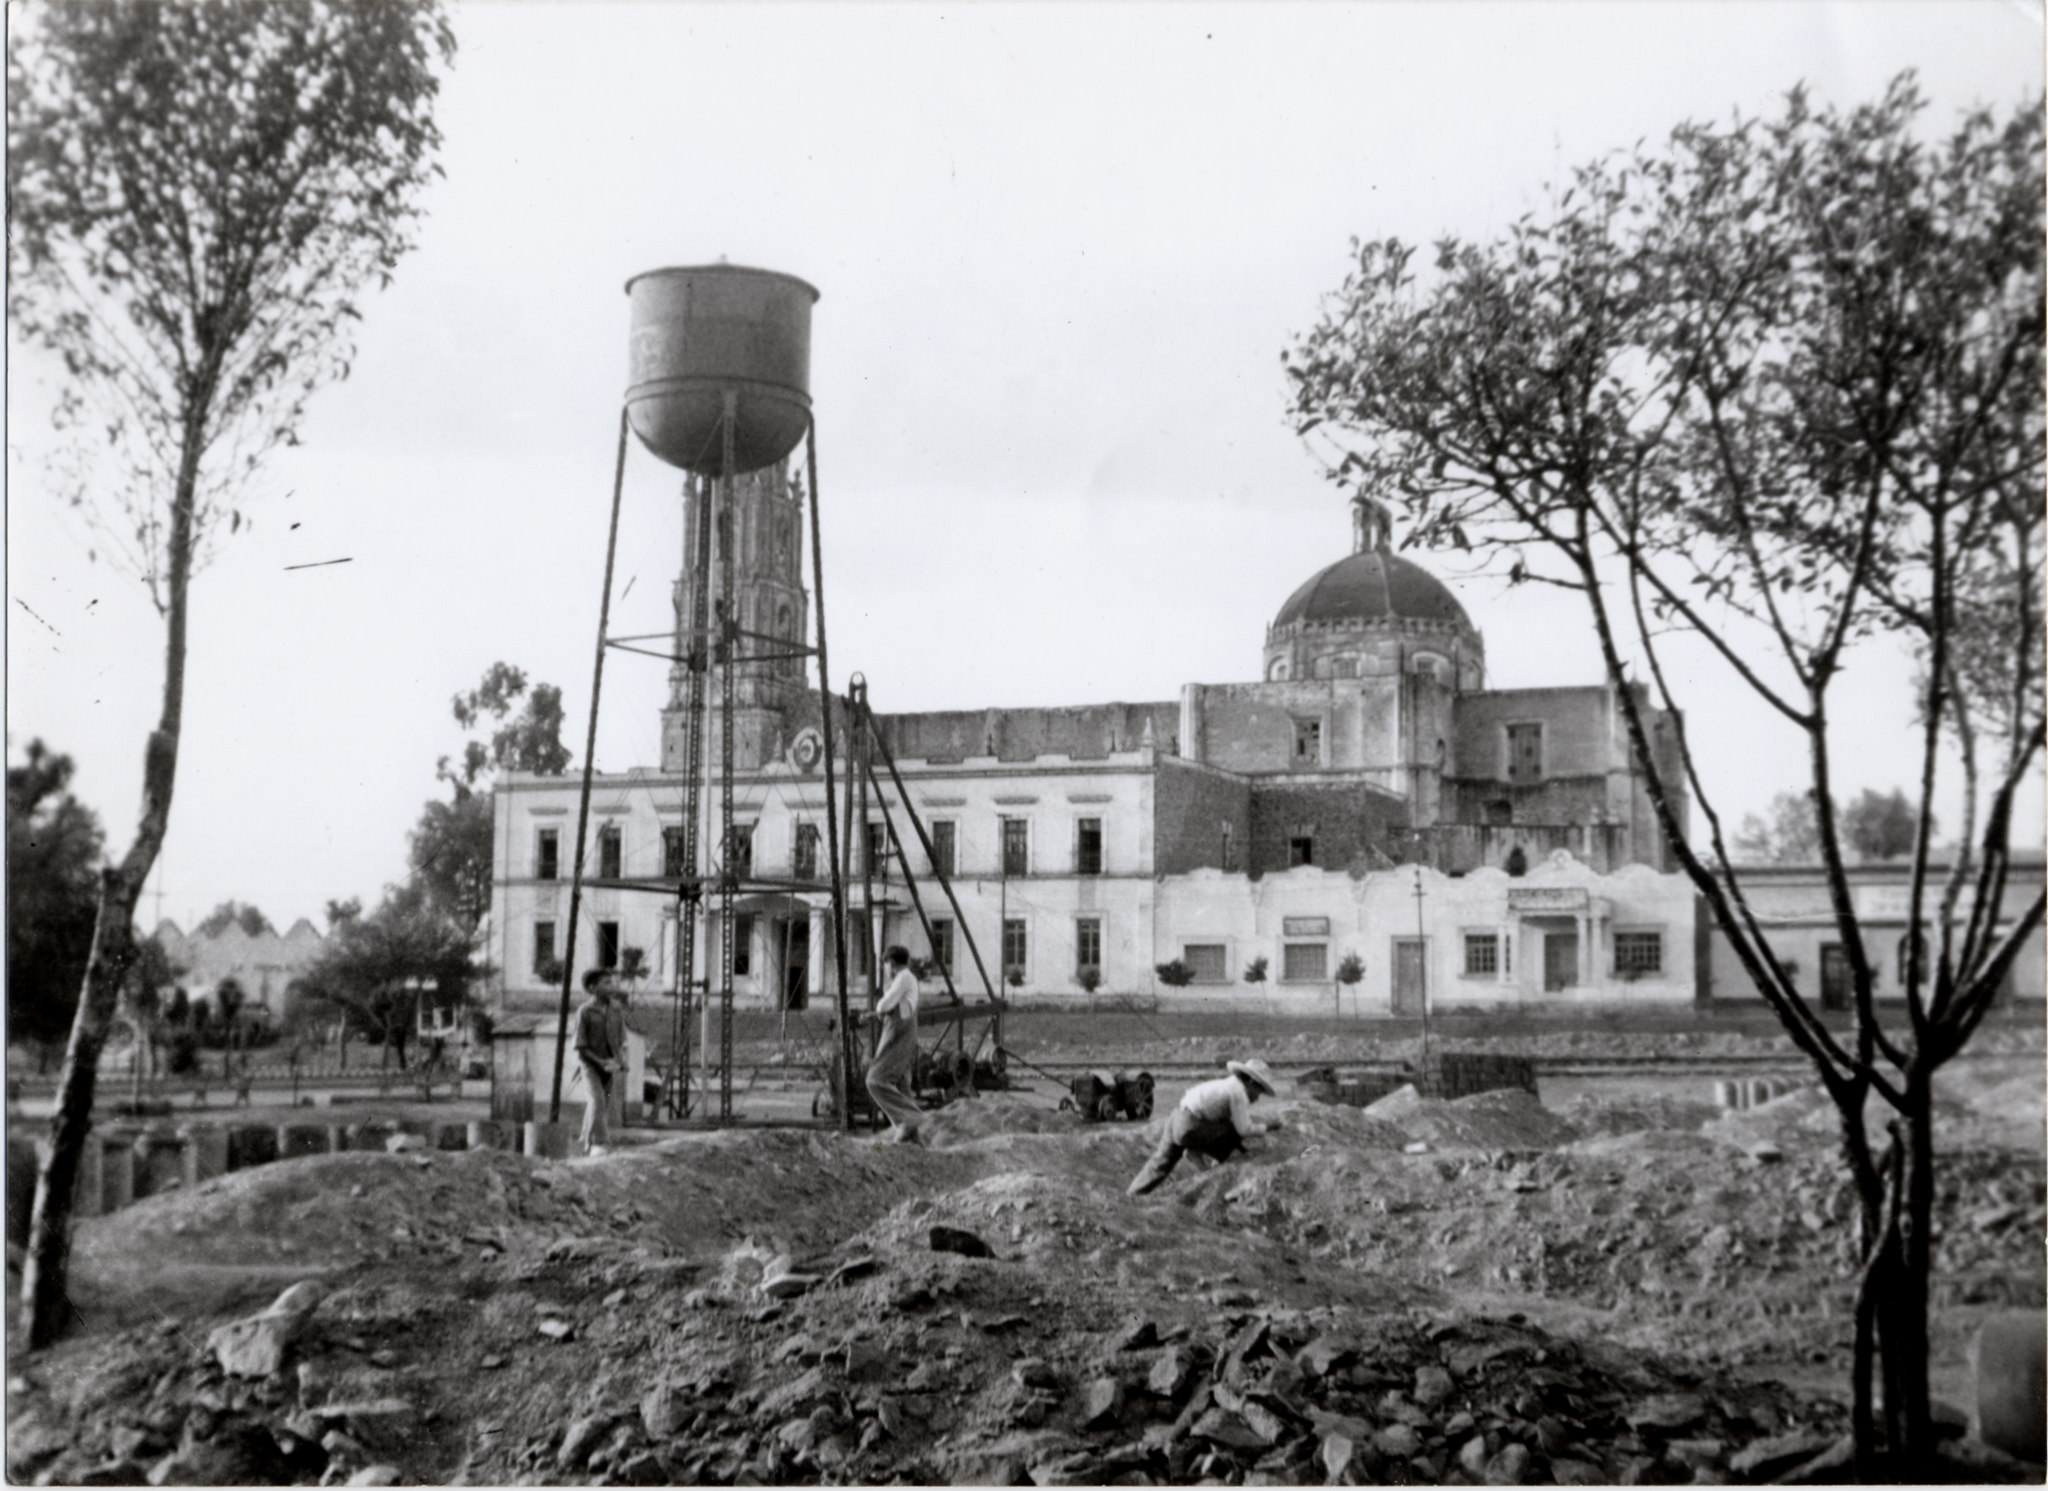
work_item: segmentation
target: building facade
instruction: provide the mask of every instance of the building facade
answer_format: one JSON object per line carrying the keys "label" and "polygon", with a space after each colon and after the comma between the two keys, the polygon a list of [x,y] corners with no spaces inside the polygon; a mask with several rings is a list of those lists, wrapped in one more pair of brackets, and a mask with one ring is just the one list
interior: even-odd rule
{"label": "building facade", "polygon": [[216,933],[184,933],[172,919],[160,920],[152,936],[161,944],[174,967],[180,970],[174,982],[193,999],[215,1000],[219,986],[232,978],[241,990],[249,1012],[261,1007],[273,1021],[282,1017],[287,990],[315,963],[325,946],[325,938],[309,921],[300,917],[283,935],[269,929],[253,936],[232,921]]}
{"label": "building facade", "polygon": [[[1747,867],[1738,872],[1741,891],[1780,961],[1788,967],[1795,989],[1821,1010],[1847,1011],[1854,1001],[1851,980],[1824,867],[1802,865]],[[1911,865],[1901,862],[1850,866],[1849,874],[1852,902],[1873,972],[1873,994],[1880,1004],[1904,1000],[1911,956]],[[1762,998],[1703,899],[1696,913],[1702,950],[1699,997],[1717,1002],[1761,1002]],[[2040,855],[2016,856],[1994,929],[2002,937],[2042,889],[2043,867]],[[1998,999],[2042,1000],[2048,945],[2038,926],[2018,955]],[[1941,865],[1930,871],[1923,902],[1923,946],[1934,946],[1928,910],[1937,903],[1948,869]]]}
{"label": "building facade", "polygon": [[[948,967],[965,993],[1002,981],[1017,998],[1084,999],[1136,994],[1190,1002],[1252,998],[1305,1009],[1327,1007],[1343,959],[1358,957],[1364,978],[1345,990],[1366,1011],[1396,1012],[1415,999],[1518,1004],[1537,999],[1692,997],[1692,897],[1674,870],[1613,688],[1488,689],[1483,637],[1444,584],[1393,550],[1386,509],[1366,499],[1353,503],[1351,551],[1297,588],[1268,625],[1257,682],[1186,685],[1175,700],[876,715],[876,736],[900,778],[849,806],[841,776],[841,825],[826,824],[820,703],[795,652],[809,622],[800,564],[801,497],[778,469],[739,482],[730,510],[713,508],[713,575],[731,550],[733,585],[704,598],[707,615],[728,604],[759,655],[735,676],[733,842],[707,846],[710,866],[797,884],[741,898],[733,948],[736,997],[745,1003],[796,1006],[834,985],[826,858],[835,832],[847,838],[854,986],[864,987],[874,948],[898,941]],[[513,774],[498,785],[491,957],[508,1011],[543,1004],[558,959],[579,970],[641,962],[651,989],[674,988],[679,945],[674,899],[623,883],[682,875],[688,670],[676,667],[664,713],[660,764],[595,779],[577,948],[564,946],[578,781]],[[1637,694],[1652,752],[1675,751],[1672,721]],[[687,576],[675,589],[681,655],[697,600]],[[1155,966],[1179,959],[1197,970],[1191,984],[1161,988]],[[719,967],[715,919],[707,920],[694,976]],[[703,755],[712,780],[724,722],[709,707]],[[1249,992],[1242,973],[1261,956],[1272,970],[1267,987]]]}

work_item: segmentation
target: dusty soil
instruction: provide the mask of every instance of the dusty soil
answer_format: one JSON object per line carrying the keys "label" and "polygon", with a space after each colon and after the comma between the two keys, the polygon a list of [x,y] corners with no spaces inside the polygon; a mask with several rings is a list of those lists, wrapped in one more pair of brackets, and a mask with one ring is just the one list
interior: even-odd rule
{"label": "dusty soil", "polygon": [[[1544,1105],[1517,1091],[1439,1103],[1400,1093],[1365,1111],[1285,1098],[1256,1110],[1280,1124],[1246,1160],[1207,1169],[1192,1159],[1152,1198],[1122,1195],[1157,1128],[1084,1125],[1041,1100],[988,1096],[934,1115],[925,1149],[795,1130],[688,1134],[592,1160],[544,1165],[497,1153],[322,1156],[245,1171],[82,1225],[77,1241],[78,1331],[54,1349],[10,1364],[8,1458],[14,1480],[193,1483],[336,1480],[381,1464],[403,1481],[689,1483],[859,1481],[1660,1483],[1768,1480],[1820,1452],[1841,1432],[1849,1334],[1848,1212],[1826,1100],[1805,1088],[1739,1115],[1667,1094]],[[1967,1341],[1988,1310],[2044,1302],[2043,1078],[2038,1054],[1958,1064],[1942,1087],[1935,1383],[1958,1422],[1968,1416]],[[305,1278],[326,1292],[275,1374],[227,1377],[207,1336]],[[989,1257],[935,1248],[935,1228],[971,1234]],[[1290,1066],[1328,1057],[1307,1047],[1278,1057]]]}

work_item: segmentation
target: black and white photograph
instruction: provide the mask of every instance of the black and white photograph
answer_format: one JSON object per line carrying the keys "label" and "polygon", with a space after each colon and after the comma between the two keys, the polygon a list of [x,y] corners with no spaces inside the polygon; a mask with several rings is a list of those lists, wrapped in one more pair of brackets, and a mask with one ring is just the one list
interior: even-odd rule
{"label": "black and white photograph", "polygon": [[1795,1485],[2048,1483],[2048,596],[2048,164],[2042,0],[1331,0],[1310,4],[894,0],[15,0],[7,9],[5,1478],[14,1485]]}

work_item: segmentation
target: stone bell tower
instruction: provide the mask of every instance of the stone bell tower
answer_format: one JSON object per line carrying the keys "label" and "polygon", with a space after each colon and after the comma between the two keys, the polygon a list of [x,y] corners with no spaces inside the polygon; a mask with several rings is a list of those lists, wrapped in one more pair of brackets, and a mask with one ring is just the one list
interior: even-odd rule
{"label": "stone bell tower", "polygon": [[[807,595],[802,584],[803,492],[789,476],[785,462],[734,478],[729,509],[716,479],[691,475],[685,487],[685,544],[681,574],[673,587],[678,654],[687,654],[695,600],[694,557],[697,551],[699,502],[704,486],[711,487],[712,540],[706,649],[713,646],[730,553],[736,666],[734,685],[734,768],[741,771],[758,769],[783,750],[784,712],[802,697],[806,688],[804,657],[796,654],[808,634]],[[662,714],[663,770],[681,773],[687,763],[688,669],[680,664],[671,667],[669,697]],[[722,737],[722,684],[715,671],[706,673],[704,770],[716,771]]]}

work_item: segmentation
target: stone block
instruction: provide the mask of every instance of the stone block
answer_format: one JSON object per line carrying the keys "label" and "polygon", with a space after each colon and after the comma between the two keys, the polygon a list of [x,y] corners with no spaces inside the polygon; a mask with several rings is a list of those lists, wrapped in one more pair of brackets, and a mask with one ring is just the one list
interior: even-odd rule
{"label": "stone block", "polygon": [[534,1120],[523,1125],[521,1152],[530,1158],[549,1159],[565,1159],[569,1154],[574,1131],[569,1123]]}
{"label": "stone block", "polygon": [[193,1124],[181,1128],[183,1184],[188,1190],[226,1172],[229,1159],[229,1145],[227,1131],[214,1126]]}
{"label": "stone block", "polygon": [[131,1205],[135,1199],[135,1151],[125,1136],[88,1136],[87,1149],[99,1151],[101,1167],[100,1214],[108,1214]]}
{"label": "stone block", "polygon": [[2048,1379],[2044,1379],[2044,1357],[2048,1357],[2048,1312],[2016,1309],[1993,1318],[1980,1329],[1972,1354],[1977,1386],[1978,1437],[1992,1447],[2021,1460],[2038,1463],[2048,1458]]}
{"label": "stone block", "polygon": [[469,1149],[504,1149],[512,1146],[513,1136],[506,1125],[491,1120],[471,1121],[467,1126],[466,1142]]}

